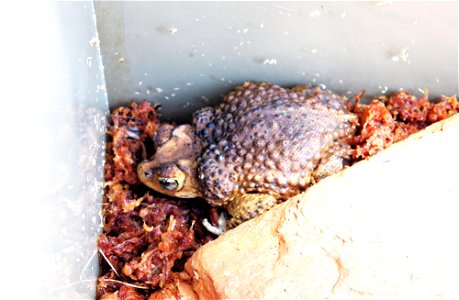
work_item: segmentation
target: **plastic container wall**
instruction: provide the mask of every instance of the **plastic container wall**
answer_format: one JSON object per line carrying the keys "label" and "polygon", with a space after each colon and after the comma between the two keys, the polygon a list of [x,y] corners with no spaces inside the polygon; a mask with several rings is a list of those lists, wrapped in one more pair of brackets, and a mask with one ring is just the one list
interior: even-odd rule
{"label": "plastic container wall", "polygon": [[[3,34],[2,59],[2,134],[3,184],[7,193],[2,195],[2,241],[3,273],[7,280],[2,282],[2,298],[9,299],[81,299],[94,298],[95,281],[98,274],[96,238],[100,224],[105,122],[108,112],[107,95],[112,108],[133,99],[146,99],[162,103],[164,117],[186,120],[190,112],[202,106],[218,102],[219,96],[238,84],[248,80],[265,80],[287,85],[313,82],[349,95],[365,87],[370,95],[383,94],[402,88],[421,94],[417,89],[429,89],[431,96],[458,94],[458,39],[457,2],[372,2],[170,2],[95,2],[9,3],[7,9],[0,10]],[[105,68],[106,89],[102,61]]]}
{"label": "plastic container wall", "polygon": [[368,96],[386,94],[403,88],[420,95],[419,89],[428,90],[433,97],[443,94],[453,95],[458,93],[458,35],[457,2],[413,2],[379,1],[357,2],[308,2],[95,2],[104,61],[110,104],[114,106],[132,99],[150,99],[162,104],[164,117],[184,119],[189,118],[189,113],[200,107],[218,102],[221,94],[246,81],[269,81],[284,85],[307,83],[323,84],[332,89],[350,96],[365,88]]}
{"label": "plastic container wall", "polygon": [[104,145],[105,141],[105,121],[108,109],[92,2],[76,2],[24,3],[20,2],[3,11],[1,20],[9,20],[3,27],[8,33],[2,37],[9,41],[4,46],[8,53],[1,55],[4,59],[2,93],[2,131],[3,135],[2,148],[7,154],[2,153],[4,182],[7,193],[2,196],[2,282],[2,299],[95,299],[95,285],[98,274],[97,237],[100,221]]}

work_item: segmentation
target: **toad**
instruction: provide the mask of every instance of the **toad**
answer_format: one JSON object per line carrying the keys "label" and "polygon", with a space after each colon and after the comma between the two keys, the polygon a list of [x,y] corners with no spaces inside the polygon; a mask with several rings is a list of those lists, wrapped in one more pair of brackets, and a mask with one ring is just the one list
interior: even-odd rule
{"label": "toad", "polygon": [[278,203],[305,190],[312,184],[344,168],[349,163],[351,148],[348,142],[355,133],[357,117],[347,109],[347,100],[328,90],[307,85],[297,86],[290,89],[266,82],[258,83],[246,82],[225,96],[221,104],[215,107],[205,107],[193,113],[192,124],[177,125],[162,124],[154,137],[155,153],[151,160],[140,163],[137,170],[140,181],[149,187],[161,193],[175,197],[186,198],[202,197],[213,206],[223,206],[232,217],[226,226],[222,221],[219,228],[213,227],[207,222],[205,227],[219,235],[225,230],[263,213]]}

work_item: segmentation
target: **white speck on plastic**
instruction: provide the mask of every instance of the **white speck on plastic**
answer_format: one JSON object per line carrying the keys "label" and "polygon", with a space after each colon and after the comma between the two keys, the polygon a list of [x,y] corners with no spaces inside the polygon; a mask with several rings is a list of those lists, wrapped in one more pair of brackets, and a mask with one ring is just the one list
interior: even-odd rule
{"label": "white speck on plastic", "polygon": [[344,12],[341,14],[341,18],[345,18],[346,16],[346,12]]}
{"label": "white speck on plastic", "polygon": [[140,95],[140,92],[139,91],[135,91],[134,94],[136,95]]}
{"label": "white speck on plastic", "polygon": [[146,92],[148,95],[151,93],[151,90],[148,88],[147,87]]}
{"label": "white speck on plastic", "polygon": [[119,54],[119,52],[117,51],[113,53],[114,56],[118,56]]}
{"label": "white speck on plastic", "polygon": [[242,31],[244,34],[248,32],[250,30],[248,28],[244,28]]}
{"label": "white speck on plastic", "polygon": [[304,72],[301,73],[302,76],[306,76],[306,73]]}
{"label": "white speck on plastic", "polygon": [[318,17],[322,14],[321,13],[319,10],[315,10],[311,12],[309,16],[312,18],[317,17]]}
{"label": "white speck on plastic", "polygon": [[382,94],[384,94],[388,91],[388,87],[386,86],[384,86],[384,87],[381,91]]}
{"label": "white speck on plastic", "polygon": [[313,49],[312,48],[311,53],[316,53],[319,51],[317,49]]}
{"label": "white speck on plastic", "polygon": [[172,97],[175,97],[176,95],[177,94],[173,93],[169,95]]}
{"label": "white speck on plastic", "polygon": [[285,32],[284,35],[288,35],[289,33],[290,32]]}
{"label": "white speck on plastic", "polygon": [[125,61],[125,60],[122,56],[121,59],[120,57],[118,61],[121,63],[124,63]]}
{"label": "white speck on plastic", "polygon": [[187,86],[191,86],[193,84],[191,82],[187,82]]}
{"label": "white speck on plastic", "polygon": [[162,93],[163,91],[163,89],[159,88],[157,88],[155,89],[157,93]]}
{"label": "white speck on plastic", "polygon": [[314,78],[313,77],[312,82],[316,82],[317,80],[318,79]]}
{"label": "white speck on plastic", "polygon": [[404,61],[409,63],[409,52],[408,54],[409,47],[405,47],[407,48],[403,48],[400,55],[400,58]]}
{"label": "white speck on plastic", "polygon": [[100,45],[100,41],[97,37],[93,36],[89,41],[90,46],[93,47],[98,47]]}
{"label": "white speck on plastic", "polygon": [[400,54],[392,56],[391,59],[394,62],[399,62],[400,60],[409,64],[412,62],[409,59],[409,47],[404,47],[400,52]]}
{"label": "white speck on plastic", "polygon": [[141,81],[139,81],[138,84],[140,86],[144,83]]}
{"label": "white speck on plastic", "polygon": [[321,89],[325,90],[326,89],[326,85],[325,84],[321,84],[319,85]]}
{"label": "white speck on plastic", "polygon": [[205,57],[205,54],[201,54],[202,57]]}
{"label": "white speck on plastic", "polygon": [[86,61],[86,65],[87,64],[89,68],[92,68],[92,59],[94,58],[91,57],[87,57]]}
{"label": "white speck on plastic", "polygon": [[273,58],[266,58],[263,62],[264,65],[277,65],[277,60]]}
{"label": "white speck on plastic", "polygon": [[195,21],[198,22],[200,21],[200,18],[196,18]]}
{"label": "white speck on plastic", "polygon": [[441,81],[439,80],[441,79],[437,78],[434,80],[438,83]]}
{"label": "white speck on plastic", "polygon": [[264,28],[264,24],[262,23],[260,23],[259,26],[260,28]]}
{"label": "white speck on plastic", "polygon": [[144,76],[147,77],[149,75],[146,73],[144,73]]}
{"label": "white speck on plastic", "polygon": [[422,93],[423,94],[425,94],[425,91],[423,89],[419,88],[418,87],[418,91]]}
{"label": "white speck on plastic", "polygon": [[172,89],[176,91],[180,90],[180,88],[179,87],[175,87],[175,88]]}
{"label": "white speck on plastic", "polygon": [[224,56],[223,55],[221,59],[224,60],[227,58]]}
{"label": "white speck on plastic", "polygon": [[225,78],[223,76],[222,78],[221,76],[220,81],[225,82]]}
{"label": "white speck on plastic", "polygon": [[176,34],[178,32],[178,28],[174,27],[170,27],[172,28],[169,28],[169,31],[171,34],[172,35]]}
{"label": "white speck on plastic", "polygon": [[212,65],[212,63],[207,64],[211,67]]}
{"label": "white speck on plastic", "polygon": [[343,80],[341,78],[339,81],[340,84],[343,84]]}
{"label": "white speck on plastic", "polygon": [[317,77],[320,77],[320,73],[315,73],[316,78]]}
{"label": "white speck on plastic", "polygon": [[171,99],[167,96],[163,97],[167,100]]}

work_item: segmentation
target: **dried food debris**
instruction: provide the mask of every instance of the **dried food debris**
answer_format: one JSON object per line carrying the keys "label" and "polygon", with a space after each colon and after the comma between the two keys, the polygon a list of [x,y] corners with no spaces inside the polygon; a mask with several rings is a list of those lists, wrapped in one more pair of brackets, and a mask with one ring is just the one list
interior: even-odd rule
{"label": "dried food debris", "polygon": [[128,105],[116,108],[111,112],[107,133],[105,176],[106,185],[102,212],[103,220],[103,229],[98,239],[98,243],[101,263],[101,273],[97,286],[97,299],[145,299],[151,293],[164,285],[182,271],[184,262],[197,248],[211,240],[213,236],[202,228],[202,219],[210,216],[212,210],[206,203],[198,201],[188,202],[157,197],[149,192],[139,183],[136,173],[137,164],[151,155],[154,148],[153,138],[159,126],[159,121],[156,113],[157,105],[143,101],[139,103],[132,102]]}

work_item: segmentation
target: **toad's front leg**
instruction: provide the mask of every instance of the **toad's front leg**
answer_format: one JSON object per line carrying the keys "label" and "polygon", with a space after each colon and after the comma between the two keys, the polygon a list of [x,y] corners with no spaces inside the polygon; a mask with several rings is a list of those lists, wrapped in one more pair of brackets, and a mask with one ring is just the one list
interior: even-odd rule
{"label": "toad's front leg", "polygon": [[213,234],[219,235],[223,234],[227,230],[233,228],[242,223],[264,213],[277,204],[277,200],[272,195],[257,193],[248,193],[250,194],[237,195],[231,198],[226,207],[231,217],[228,221],[222,212],[216,226],[214,226],[206,219],[203,220],[204,227]]}
{"label": "toad's front leg", "polygon": [[267,194],[257,193],[248,193],[234,196],[229,203],[225,206],[232,218],[227,222],[227,229],[233,228],[242,223],[264,213],[277,204],[276,198],[271,195]]}

